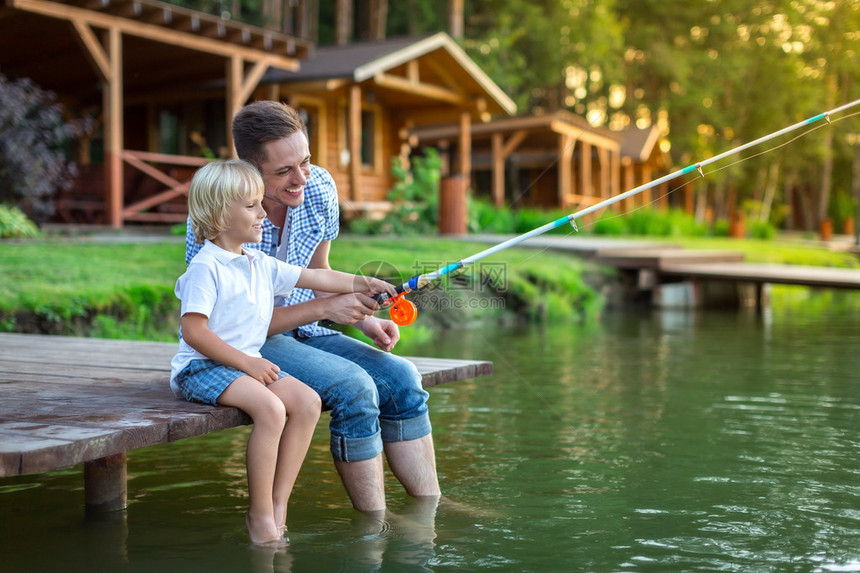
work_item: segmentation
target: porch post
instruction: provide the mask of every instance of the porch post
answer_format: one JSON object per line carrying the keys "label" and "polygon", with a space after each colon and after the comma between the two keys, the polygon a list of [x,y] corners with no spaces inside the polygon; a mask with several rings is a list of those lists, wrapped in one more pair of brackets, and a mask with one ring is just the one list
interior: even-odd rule
{"label": "porch post", "polygon": [[354,85],[350,88],[348,111],[349,124],[348,135],[348,145],[350,161],[349,164],[349,173],[350,185],[349,196],[351,200],[356,201],[361,200],[360,186],[361,182],[361,166],[362,162],[361,151],[362,130],[361,113],[361,103],[362,95],[360,85]]}
{"label": "porch post", "polygon": [[575,137],[561,133],[558,139],[559,148],[558,153],[559,157],[558,166],[558,195],[557,206],[562,208],[567,206],[572,189],[571,188],[572,175],[571,162],[573,155],[575,144]]}
{"label": "porch post", "polygon": [[519,130],[515,132],[505,141],[502,133],[494,133],[491,140],[492,146],[492,153],[493,171],[492,175],[493,195],[494,203],[496,207],[502,207],[505,201],[505,163],[508,158],[525,139],[529,133],[525,130]]}
{"label": "porch post", "polygon": [[610,152],[607,148],[600,146],[598,148],[598,156],[600,175],[600,188],[599,195],[601,199],[608,199],[611,195],[610,180],[610,160],[609,156]]}
{"label": "porch post", "polygon": [[[635,187],[635,166],[631,158],[626,157],[622,159],[624,184],[624,192],[631,190]],[[631,212],[635,207],[635,197],[628,197],[621,202],[621,212]]]}
{"label": "porch post", "polygon": [[503,154],[503,137],[501,133],[494,133],[491,140],[492,148],[492,196],[494,205],[498,208],[502,207],[504,203],[505,175],[504,167],[505,163],[505,158]]}
{"label": "porch post", "polygon": [[123,164],[122,155],[124,143],[123,138],[123,80],[122,57],[122,36],[118,27],[110,27],[106,34],[106,47],[109,73],[105,80],[105,88],[103,93],[105,152],[105,191],[106,213],[109,224],[115,228],[121,228],[123,224],[124,192],[123,185]]}
{"label": "porch post", "polygon": [[622,192],[620,188],[621,169],[620,160],[620,151],[612,151],[610,154],[610,172],[611,184],[610,182],[611,189],[610,196],[614,196],[619,194]]}
{"label": "porch post", "polygon": [[582,140],[580,164],[581,169],[580,173],[581,177],[581,195],[585,197],[592,197],[593,195],[592,191],[593,187],[592,176],[591,143],[587,141]]}
{"label": "porch post", "polygon": [[471,147],[472,143],[471,138],[471,117],[469,112],[465,111],[461,113],[460,120],[459,162],[459,171],[465,183],[465,188],[469,187],[471,183]]}
{"label": "porch post", "polygon": [[226,91],[225,95],[226,103],[226,131],[227,147],[235,158],[235,151],[233,143],[232,131],[231,127],[233,118],[240,108],[242,104],[240,100],[240,92],[242,87],[243,71],[243,61],[241,57],[236,54],[226,60]]}
{"label": "porch post", "polygon": [[[643,185],[651,181],[651,168],[647,163],[643,163],[641,167],[641,181]],[[652,201],[653,192],[651,188],[643,190],[642,194],[642,205],[647,207],[651,205]]]}

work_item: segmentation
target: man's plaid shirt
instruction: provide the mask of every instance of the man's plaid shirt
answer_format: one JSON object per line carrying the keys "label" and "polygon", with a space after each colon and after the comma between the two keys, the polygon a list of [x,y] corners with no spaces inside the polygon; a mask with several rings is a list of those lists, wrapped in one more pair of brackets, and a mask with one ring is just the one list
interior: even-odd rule
{"label": "man's plaid shirt", "polygon": [[[304,190],[305,196],[304,202],[300,206],[288,208],[285,224],[288,240],[283,246],[278,238],[282,230],[266,218],[263,223],[262,241],[258,243],[247,243],[244,247],[260,250],[296,266],[306,268],[320,243],[324,241],[331,241],[337,237],[339,229],[339,211],[336,186],[330,174],[321,167],[313,165]],[[312,290],[295,288],[289,297],[277,299],[274,305],[287,306],[314,299],[314,294]],[[187,225],[186,242],[186,264],[190,261],[202,247],[202,243],[197,243],[189,221]],[[333,334],[337,332],[312,323],[299,328],[299,334],[306,337]]]}

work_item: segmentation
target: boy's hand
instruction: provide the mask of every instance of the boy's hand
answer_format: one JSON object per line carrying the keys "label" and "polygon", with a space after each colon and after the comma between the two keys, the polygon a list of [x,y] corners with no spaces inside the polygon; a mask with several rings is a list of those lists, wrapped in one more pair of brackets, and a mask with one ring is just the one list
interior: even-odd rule
{"label": "boy's hand", "polygon": [[384,292],[393,297],[397,294],[395,287],[387,282],[373,277],[357,275],[355,283],[356,287],[356,292],[362,292],[371,294],[375,294]]}
{"label": "boy's hand", "polygon": [[263,358],[248,357],[248,361],[246,367],[242,370],[247,374],[258,381],[266,385],[270,384],[278,380],[278,375],[280,368],[275,364]]}

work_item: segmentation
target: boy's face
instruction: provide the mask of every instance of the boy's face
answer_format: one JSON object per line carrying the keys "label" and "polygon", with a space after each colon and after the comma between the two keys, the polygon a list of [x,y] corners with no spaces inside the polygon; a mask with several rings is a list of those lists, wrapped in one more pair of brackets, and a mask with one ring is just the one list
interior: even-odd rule
{"label": "boy's face", "polygon": [[262,226],[263,220],[266,216],[266,212],[262,206],[262,194],[256,193],[250,193],[245,196],[231,201],[227,210],[227,217],[228,227],[219,234],[215,242],[224,248],[238,248],[244,243],[254,243],[262,241]]}
{"label": "boy's face", "polygon": [[267,153],[267,159],[260,167],[264,184],[266,198],[277,203],[290,207],[300,206],[304,200],[304,188],[310,174],[310,154],[307,138],[303,132],[299,131],[288,137],[263,144]]}

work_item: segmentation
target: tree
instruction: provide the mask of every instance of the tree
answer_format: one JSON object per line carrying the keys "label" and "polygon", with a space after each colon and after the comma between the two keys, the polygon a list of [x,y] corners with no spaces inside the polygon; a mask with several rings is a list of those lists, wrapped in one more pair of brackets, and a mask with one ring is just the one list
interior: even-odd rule
{"label": "tree", "polygon": [[620,60],[623,45],[620,24],[615,15],[614,0],[512,0],[501,6],[499,2],[491,0],[475,0],[465,4],[465,47],[470,55],[514,100],[521,109],[539,112],[573,108],[581,114],[604,117],[609,113],[610,103],[609,93],[613,86],[622,83]]}

